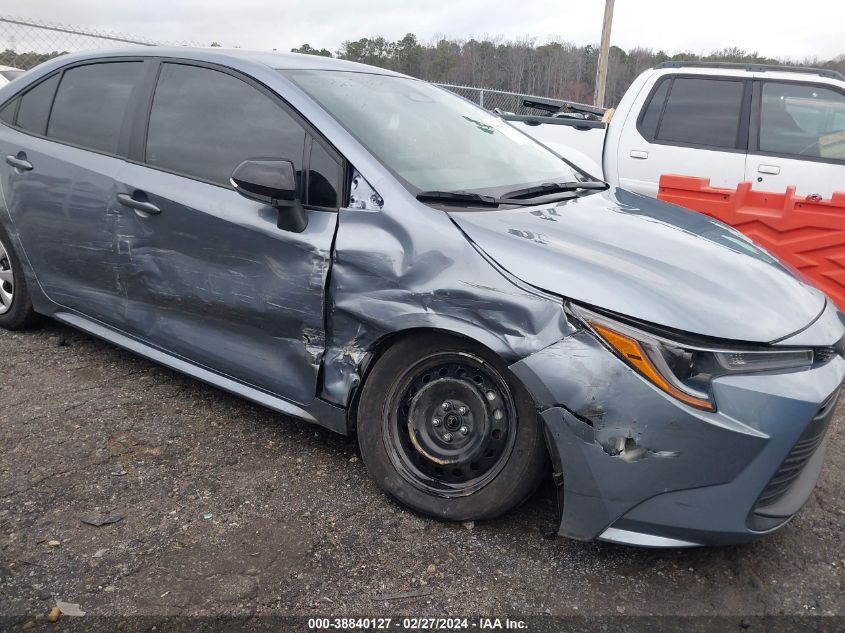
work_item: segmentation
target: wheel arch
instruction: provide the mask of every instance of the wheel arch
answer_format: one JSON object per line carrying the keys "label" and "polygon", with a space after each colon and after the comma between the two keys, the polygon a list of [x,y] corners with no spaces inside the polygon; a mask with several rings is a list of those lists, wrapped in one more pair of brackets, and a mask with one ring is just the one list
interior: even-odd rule
{"label": "wheel arch", "polygon": [[[512,349],[506,346],[500,338],[489,332],[470,325],[459,330],[433,326],[412,326],[386,333],[376,339],[371,347],[358,364],[357,373],[361,380],[350,389],[347,411],[347,429],[350,434],[355,432],[360,401],[360,395],[372,369],[387,350],[399,342],[410,338],[428,335],[438,335],[450,337],[459,342],[482,347],[486,352],[499,358],[507,365],[518,360]],[[521,379],[511,373],[511,377],[522,384]]]}

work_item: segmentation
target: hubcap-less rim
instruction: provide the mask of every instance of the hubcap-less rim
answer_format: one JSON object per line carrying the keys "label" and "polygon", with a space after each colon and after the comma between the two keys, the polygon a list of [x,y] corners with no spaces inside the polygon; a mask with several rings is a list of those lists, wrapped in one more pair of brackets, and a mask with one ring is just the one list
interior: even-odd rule
{"label": "hubcap-less rim", "polygon": [[10,310],[14,297],[14,282],[11,257],[9,251],[0,240],[0,314],[4,314]]}
{"label": "hubcap-less rim", "polygon": [[384,429],[385,444],[389,458],[402,477],[420,490],[443,497],[456,497],[469,495],[492,481],[501,471],[511,454],[515,440],[517,419],[510,390],[502,378],[481,358],[465,353],[438,353],[416,362],[398,377],[385,402]]}

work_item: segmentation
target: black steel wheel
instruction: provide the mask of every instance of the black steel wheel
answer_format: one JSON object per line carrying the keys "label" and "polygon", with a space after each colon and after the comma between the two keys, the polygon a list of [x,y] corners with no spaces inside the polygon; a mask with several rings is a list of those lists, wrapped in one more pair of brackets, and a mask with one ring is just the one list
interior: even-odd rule
{"label": "black steel wheel", "polygon": [[460,520],[492,518],[522,502],[535,488],[546,469],[546,457],[538,415],[527,393],[497,357],[481,347],[446,335],[426,334],[419,338],[403,340],[386,352],[366,379],[359,408],[358,433],[363,459],[379,485],[389,494],[416,510],[435,516]]}
{"label": "black steel wheel", "polygon": [[516,413],[510,389],[503,379],[479,357],[468,353],[437,352],[416,361],[404,371],[386,403],[386,414],[383,418],[386,449],[398,472],[412,484],[428,492],[449,497],[468,495],[482,487],[498,475],[511,453],[516,435]]}

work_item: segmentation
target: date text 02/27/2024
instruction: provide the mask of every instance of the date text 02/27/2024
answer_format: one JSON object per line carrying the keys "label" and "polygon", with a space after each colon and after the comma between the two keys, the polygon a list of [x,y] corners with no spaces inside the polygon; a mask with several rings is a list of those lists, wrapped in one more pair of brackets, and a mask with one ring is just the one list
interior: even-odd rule
{"label": "date text 02/27/2024", "polygon": [[475,621],[465,618],[418,618],[408,617],[401,619],[373,617],[374,618],[312,618],[308,620],[308,627],[309,631],[334,630],[384,630],[397,629],[411,631],[446,630],[466,630],[470,629],[485,630],[527,630],[527,623],[522,620],[506,618],[492,618],[482,617]]}

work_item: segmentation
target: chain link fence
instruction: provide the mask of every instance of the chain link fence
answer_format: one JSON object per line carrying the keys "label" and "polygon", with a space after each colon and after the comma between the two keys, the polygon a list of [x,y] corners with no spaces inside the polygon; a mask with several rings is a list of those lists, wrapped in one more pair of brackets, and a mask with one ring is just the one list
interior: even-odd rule
{"label": "chain link fence", "polygon": [[141,45],[146,46],[164,44],[178,46],[196,46],[196,42],[159,42],[127,34],[75,28],[63,25],[33,21],[13,16],[0,16],[0,65],[4,65],[27,70],[49,59],[65,53],[87,50]]}
{"label": "chain link fence", "polygon": [[[177,46],[197,46],[197,42],[161,42],[143,38],[130,34],[83,29],[57,24],[28,20],[20,17],[0,15],[0,64],[27,70],[49,59],[68,52],[139,45],[148,46],[163,44]],[[523,99],[534,96],[512,92],[447,84],[436,84],[491,110],[495,109],[516,114],[531,114],[535,112],[523,106]]]}
{"label": "chain link fence", "polygon": [[523,106],[523,100],[527,98],[543,99],[539,96],[484,88],[438,83],[436,85],[449,90],[487,109],[523,115],[537,114],[536,110]]}

